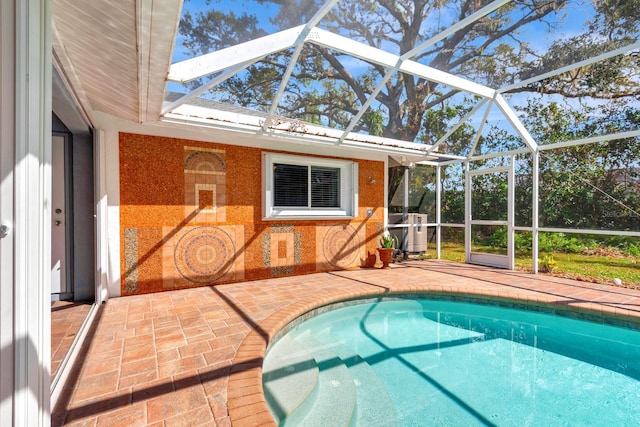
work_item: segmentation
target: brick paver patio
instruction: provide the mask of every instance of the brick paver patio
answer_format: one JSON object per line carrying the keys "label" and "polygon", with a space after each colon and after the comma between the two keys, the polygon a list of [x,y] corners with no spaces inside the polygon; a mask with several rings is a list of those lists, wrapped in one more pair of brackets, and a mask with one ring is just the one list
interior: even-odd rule
{"label": "brick paver patio", "polygon": [[427,292],[472,296],[482,295],[616,317],[640,329],[640,291],[629,289],[449,262],[429,260],[403,263],[387,270],[367,269],[314,274],[110,299],[101,309],[69,381],[52,416],[52,425],[103,426],[224,426],[275,425],[268,411],[262,391],[261,364],[269,339],[290,321],[313,308],[345,299],[394,293]]}

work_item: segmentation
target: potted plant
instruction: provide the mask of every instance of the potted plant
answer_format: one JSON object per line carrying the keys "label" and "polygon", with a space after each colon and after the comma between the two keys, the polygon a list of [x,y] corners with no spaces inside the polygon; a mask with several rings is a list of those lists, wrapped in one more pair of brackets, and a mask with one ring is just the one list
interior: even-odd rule
{"label": "potted plant", "polygon": [[393,258],[394,248],[395,244],[397,244],[397,237],[391,235],[386,231],[380,238],[379,242],[381,247],[377,248],[379,253],[380,259],[383,265],[382,268],[389,268],[389,264]]}

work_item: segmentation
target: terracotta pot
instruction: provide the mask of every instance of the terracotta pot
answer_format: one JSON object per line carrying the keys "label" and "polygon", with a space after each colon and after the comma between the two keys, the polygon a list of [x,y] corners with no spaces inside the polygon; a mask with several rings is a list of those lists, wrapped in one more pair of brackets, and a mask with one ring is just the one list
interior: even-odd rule
{"label": "terracotta pot", "polygon": [[383,265],[382,268],[384,269],[389,268],[389,264],[391,261],[393,256],[394,248],[377,248],[379,255],[381,261]]}

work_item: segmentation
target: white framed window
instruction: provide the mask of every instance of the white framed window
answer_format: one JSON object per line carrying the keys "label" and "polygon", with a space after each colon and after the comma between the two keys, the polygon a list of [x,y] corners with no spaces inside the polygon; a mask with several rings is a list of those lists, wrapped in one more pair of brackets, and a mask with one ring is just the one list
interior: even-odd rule
{"label": "white framed window", "polygon": [[357,216],[358,174],[358,163],[353,161],[329,159],[265,152],[262,160],[263,174],[263,219],[310,219],[351,218]]}

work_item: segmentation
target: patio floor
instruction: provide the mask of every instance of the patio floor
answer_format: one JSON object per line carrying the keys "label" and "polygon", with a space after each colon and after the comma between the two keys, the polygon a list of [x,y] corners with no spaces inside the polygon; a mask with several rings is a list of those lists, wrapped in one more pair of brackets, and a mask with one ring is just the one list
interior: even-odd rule
{"label": "patio floor", "polygon": [[389,270],[365,269],[314,274],[110,299],[100,310],[78,359],[82,362],[75,367],[52,415],[52,425],[113,426],[222,426],[275,425],[264,401],[261,382],[261,363],[268,341],[279,330],[296,317],[318,306],[348,298],[423,291],[463,295],[484,295],[550,306],[559,306],[580,312],[595,312],[618,318],[640,329],[640,291],[551,277],[443,261],[428,260],[395,264]]}

